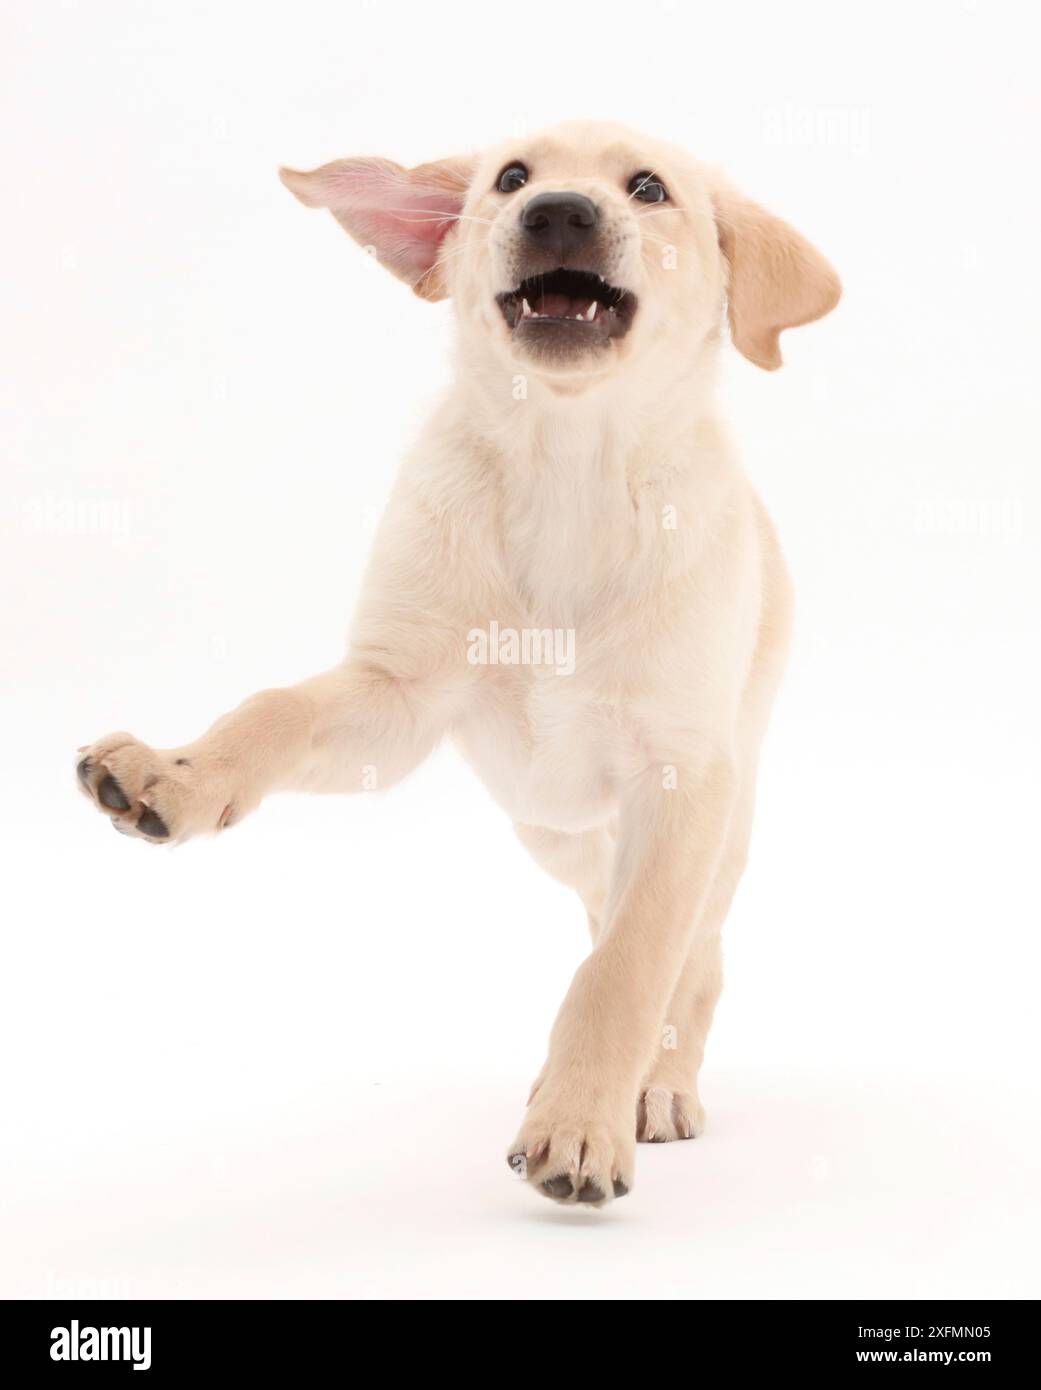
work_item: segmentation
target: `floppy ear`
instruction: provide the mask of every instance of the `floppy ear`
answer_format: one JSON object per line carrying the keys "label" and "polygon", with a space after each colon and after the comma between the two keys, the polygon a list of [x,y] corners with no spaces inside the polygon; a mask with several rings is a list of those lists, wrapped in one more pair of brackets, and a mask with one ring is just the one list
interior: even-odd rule
{"label": "floppy ear", "polygon": [[448,289],[437,265],[441,244],[461,210],[475,161],[461,158],[426,164],[408,170],[386,159],[354,158],[335,161],[308,173],[282,168],[279,176],[296,197],[307,206],[328,208],[355,242],[373,249],[379,261],[423,298],[437,300],[445,297]]}
{"label": "floppy ear", "polygon": [[719,241],[729,268],[728,309],[733,343],[746,358],[768,371],[782,366],[778,335],[785,329],[815,321],[835,307],[841,295],[841,282],[826,259],[792,227],[757,204],[723,185],[713,193]]}

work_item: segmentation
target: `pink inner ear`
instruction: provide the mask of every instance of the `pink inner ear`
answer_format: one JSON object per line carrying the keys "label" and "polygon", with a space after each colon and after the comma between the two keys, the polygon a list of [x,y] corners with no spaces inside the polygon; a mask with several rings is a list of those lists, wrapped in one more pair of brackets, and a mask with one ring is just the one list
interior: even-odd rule
{"label": "pink inner ear", "polygon": [[413,285],[436,263],[441,243],[462,207],[464,190],[447,188],[434,177],[420,176],[381,161],[352,160],[325,175],[322,199],[357,241],[375,247],[378,258]]}

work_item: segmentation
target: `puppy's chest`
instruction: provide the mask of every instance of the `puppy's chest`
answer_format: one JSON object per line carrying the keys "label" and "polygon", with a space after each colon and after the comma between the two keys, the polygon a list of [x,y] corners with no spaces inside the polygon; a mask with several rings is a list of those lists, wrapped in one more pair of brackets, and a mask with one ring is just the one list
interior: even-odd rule
{"label": "puppy's chest", "polygon": [[575,621],[594,611],[602,615],[606,604],[628,587],[639,584],[641,550],[645,544],[645,520],[636,509],[624,476],[605,476],[601,470],[588,468],[545,473],[517,488],[504,509],[501,538],[504,568],[517,602],[534,623]]}
{"label": "puppy's chest", "polygon": [[494,796],[516,820],[574,831],[602,823],[616,812],[619,780],[642,756],[640,737],[629,716],[627,691],[640,684],[641,644],[637,617],[661,580],[650,514],[635,505],[623,471],[585,466],[530,477],[512,490],[500,517],[501,572],[509,591],[500,595],[503,617],[490,632],[482,701],[460,739],[469,758]]}

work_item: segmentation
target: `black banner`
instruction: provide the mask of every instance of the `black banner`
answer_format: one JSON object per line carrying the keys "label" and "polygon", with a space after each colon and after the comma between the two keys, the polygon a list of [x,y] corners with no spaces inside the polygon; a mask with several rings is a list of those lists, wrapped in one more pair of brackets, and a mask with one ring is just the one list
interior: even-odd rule
{"label": "black banner", "polygon": [[[375,1311],[367,1303],[226,1301],[8,1302],[0,1307],[3,1330],[0,1372],[8,1385],[32,1386],[42,1379],[71,1382],[104,1377],[144,1384],[184,1385],[200,1374],[237,1384],[243,1375],[307,1377],[360,1372],[385,1339],[372,1325]],[[693,1337],[688,1374],[696,1376],[698,1363],[735,1372],[776,1371],[802,1375],[853,1371],[867,1378],[911,1366],[985,1374],[1025,1366],[1037,1340],[1035,1302],[730,1302],[694,1303],[666,1338],[673,1357]],[[442,1308],[436,1341],[424,1337],[422,1327],[390,1337],[393,1374],[403,1373],[409,1355],[425,1357],[425,1368],[436,1374],[437,1346],[444,1355],[456,1334]],[[651,1333],[642,1334],[638,1313],[630,1315],[626,1337],[634,1354]],[[583,1317],[580,1341],[588,1353],[590,1323]],[[533,1332],[527,1321],[512,1334],[527,1342]],[[655,1311],[653,1324],[666,1331],[668,1313]],[[483,1320],[478,1340],[483,1342],[491,1327]],[[554,1337],[568,1327],[566,1316]],[[475,1369],[468,1355],[468,1378]]]}

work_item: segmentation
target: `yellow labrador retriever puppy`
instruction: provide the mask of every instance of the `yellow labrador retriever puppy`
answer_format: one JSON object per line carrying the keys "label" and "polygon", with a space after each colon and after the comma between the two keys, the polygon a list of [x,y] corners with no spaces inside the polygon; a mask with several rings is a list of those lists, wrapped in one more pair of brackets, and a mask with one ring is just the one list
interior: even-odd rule
{"label": "yellow labrador retriever puppy", "polygon": [[766,370],[780,366],[779,332],[827,314],[841,294],[837,275],[806,239],[681,151],[609,124],[573,123],[481,155],[406,169],[385,159],[353,158],[281,177],[303,204],[330,209],[345,230],[425,300],[453,297],[458,326],[455,384],[406,462],[378,534],[343,665],[290,688],[259,692],[185,747],[158,751],[121,732],[85,747],[77,768],[83,789],[123,833],[153,841],[179,841],[236,824],[274,790],[355,791],[400,780],[447,734],[459,744],[539,865],[581,895],[595,942],[565,997],[509,1163],[543,1194],[562,1203],[604,1204],[632,1188],[636,1141],[693,1138],[705,1123],[696,1081],[721,982],[720,931],[747,856],[759,747],[786,656],[791,586],[770,520],[740,469],[713,400],[725,316],[736,348]]}

